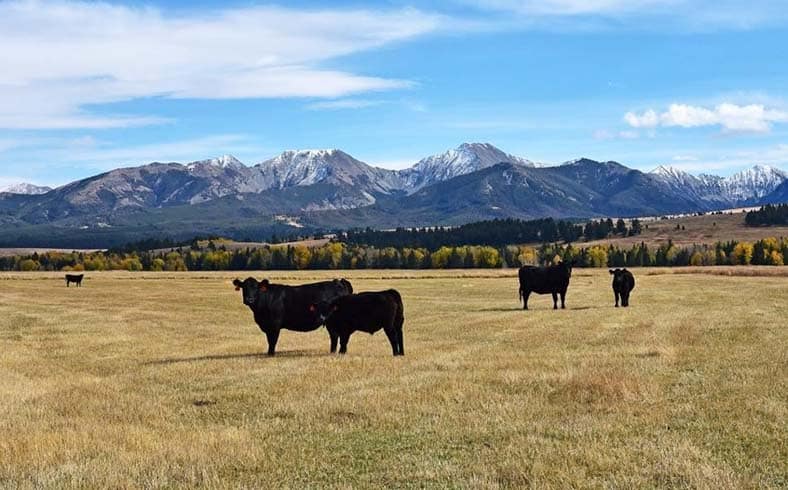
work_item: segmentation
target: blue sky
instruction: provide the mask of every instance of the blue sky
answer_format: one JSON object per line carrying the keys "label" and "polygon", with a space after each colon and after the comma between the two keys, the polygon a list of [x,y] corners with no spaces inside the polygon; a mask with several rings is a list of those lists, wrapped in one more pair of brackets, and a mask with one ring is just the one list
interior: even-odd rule
{"label": "blue sky", "polygon": [[664,163],[691,171],[726,175],[759,162],[788,170],[788,67],[784,57],[788,39],[788,13],[780,1],[640,0],[462,0],[437,2],[284,2],[277,4],[241,2],[124,2],[0,1],[0,185],[20,181],[57,185],[113,168],[157,161],[191,161],[229,153],[252,165],[290,148],[339,148],[371,164],[397,169],[466,141],[490,142],[507,151],[533,160],[556,163],[582,156],[617,161],[645,171]]}

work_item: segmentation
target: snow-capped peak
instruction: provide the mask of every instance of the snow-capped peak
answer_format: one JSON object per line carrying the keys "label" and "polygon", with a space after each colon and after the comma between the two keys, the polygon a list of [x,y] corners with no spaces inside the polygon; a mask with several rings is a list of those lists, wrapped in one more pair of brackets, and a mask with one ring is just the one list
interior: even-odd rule
{"label": "snow-capped peak", "polygon": [[675,167],[668,165],[659,165],[649,173],[660,175],[671,176],[683,175],[687,173]]}
{"label": "snow-capped peak", "polygon": [[448,150],[440,154],[432,155],[421,160],[412,167],[401,172],[408,186],[413,190],[441,181],[480,170],[503,162],[507,162],[525,166],[534,167],[533,163],[523,158],[506,153],[489,143],[463,143],[456,148]]}
{"label": "snow-capped peak", "polygon": [[788,174],[776,168],[766,165],[759,164],[723,179],[723,187],[726,192],[731,198],[744,200],[756,198],[760,198],[770,193],[788,178]]}
{"label": "snow-capped peak", "polygon": [[[304,150],[288,150],[255,166],[259,178],[264,188],[285,188],[295,186],[306,186],[318,183],[357,185],[367,186],[369,191],[387,193],[397,189],[401,186],[399,177],[395,171],[376,168],[358,160],[338,149],[308,149]],[[375,198],[369,198],[370,204]]]}
{"label": "snow-capped peak", "polygon": [[192,162],[186,166],[191,169],[202,166],[214,167],[224,169],[232,168],[233,169],[242,169],[246,166],[232,155],[223,155],[223,156],[216,158]]}
{"label": "snow-capped peak", "polygon": [[52,188],[45,186],[39,186],[28,183],[19,183],[6,186],[0,187],[0,193],[4,193],[28,195],[39,195],[44,194],[52,190]]}

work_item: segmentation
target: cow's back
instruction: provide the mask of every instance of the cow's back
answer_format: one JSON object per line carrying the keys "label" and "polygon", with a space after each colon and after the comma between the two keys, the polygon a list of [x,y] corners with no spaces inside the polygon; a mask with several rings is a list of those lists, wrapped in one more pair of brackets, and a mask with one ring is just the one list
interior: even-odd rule
{"label": "cow's back", "polygon": [[272,284],[264,294],[263,301],[259,301],[259,313],[264,321],[276,323],[287,329],[303,331],[313,330],[319,327],[321,322],[310,310],[310,306],[324,302],[330,303],[340,297],[350,294],[352,287],[347,280],[332,280],[295,286],[279,285]]}

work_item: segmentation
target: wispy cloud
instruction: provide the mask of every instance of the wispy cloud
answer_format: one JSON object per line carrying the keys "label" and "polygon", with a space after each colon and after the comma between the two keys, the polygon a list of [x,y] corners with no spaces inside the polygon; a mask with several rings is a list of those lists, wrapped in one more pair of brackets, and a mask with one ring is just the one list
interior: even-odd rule
{"label": "wispy cloud", "polygon": [[387,103],[386,101],[380,100],[356,99],[339,99],[337,100],[333,100],[317,102],[307,105],[306,108],[310,110],[332,110],[355,109],[359,109],[377,106]]}
{"label": "wispy cloud", "polygon": [[470,3],[482,8],[534,15],[562,16],[571,15],[606,14],[620,14],[634,12],[652,11],[684,3],[682,0],[467,0],[466,3]]}
{"label": "wispy cloud", "polygon": [[483,10],[517,16],[517,21],[510,24],[530,27],[562,30],[575,29],[620,28],[631,30],[650,30],[672,28],[696,31],[706,31],[720,29],[746,30],[766,25],[780,25],[788,21],[788,13],[782,0],[761,0],[757,2],[744,2],[737,0],[454,0],[460,3]]}
{"label": "wispy cloud", "polygon": [[745,132],[768,132],[774,123],[788,122],[788,112],[780,110],[768,108],[761,104],[739,105],[728,103],[723,103],[711,108],[682,104],[671,104],[667,110],[659,113],[653,109],[649,109],[641,113],[629,112],[625,114],[624,119],[632,128],[678,127],[687,128],[714,126],[720,126],[724,131],[732,133]]}
{"label": "wispy cloud", "polygon": [[637,131],[628,130],[620,131],[613,131],[605,129],[599,129],[593,132],[593,137],[594,139],[603,141],[608,140],[614,140],[618,139],[629,140],[639,139],[642,135]]}
{"label": "wispy cloud", "polygon": [[6,183],[29,182],[54,186],[61,185],[75,178],[82,178],[120,167],[136,166],[156,161],[185,163],[219,156],[223,154],[232,154],[247,164],[257,163],[263,156],[277,151],[262,145],[249,136],[242,134],[220,134],[210,136],[139,145],[122,142],[100,140],[88,135],[71,138],[57,137],[16,139],[16,145],[5,150],[14,154],[3,159],[13,158],[16,163],[15,175],[5,174],[0,166],[0,179]]}
{"label": "wispy cloud", "polygon": [[673,157],[671,166],[690,172],[706,172],[733,171],[751,167],[756,164],[765,164],[788,171],[788,144],[779,144],[759,149],[724,152],[726,151],[717,152],[713,151],[700,152],[694,155],[678,155]]}
{"label": "wispy cloud", "polygon": [[0,80],[0,128],[104,128],[158,124],[168,121],[155,115],[99,114],[88,111],[88,106],[153,97],[215,99],[306,97],[339,97],[365,92],[409,88],[412,82],[321,68],[321,62],[420,36],[440,29],[446,18],[412,9],[382,11],[362,10],[308,10],[268,6],[233,8],[197,13],[167,13],[152,7],[140,8],[97,2],[50,0],[0,2],[0,59],[4,60]]}

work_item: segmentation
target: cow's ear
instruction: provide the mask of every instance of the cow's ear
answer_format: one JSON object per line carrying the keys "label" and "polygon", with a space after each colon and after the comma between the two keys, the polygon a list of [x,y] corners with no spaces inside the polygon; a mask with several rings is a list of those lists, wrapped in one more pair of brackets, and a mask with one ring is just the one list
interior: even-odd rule
{"label": "cow's ear", "polygon": [[339,309],[338,305],[333,305],[332,310],[333,311],[338,311],[338,307]]}
{"label": "cow's ear", "polygon": [[309,311],[311,312],[315,312],[316,310],[316,305],[312,304],[309,307]]}
{"label": "cow's ear", "polygon": [[267,291],[268,287],[267,281],[266,281],[259,284],[259,290],[264,292]]}
{"label": "cow's ear", "polygon": [[614,274],[614,270],[610,269],[609,268],[609,273],[612,274]]}
{"label": "cow's ear", "polygon": [[238,291],[240,290],[243,283],[238,279],[236,278],[233,282],[234,287],[235,285],[235,290]]}
{"label": "cow's ear", "polygon": [[268,279],[263,279],[261,282],[262,285],[268,286],[270,283]]}

